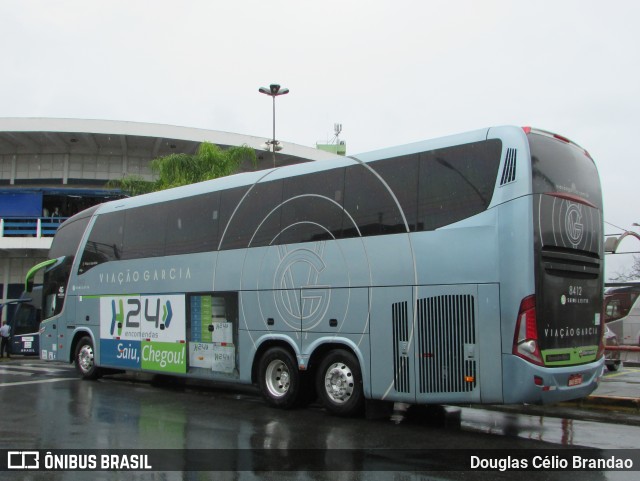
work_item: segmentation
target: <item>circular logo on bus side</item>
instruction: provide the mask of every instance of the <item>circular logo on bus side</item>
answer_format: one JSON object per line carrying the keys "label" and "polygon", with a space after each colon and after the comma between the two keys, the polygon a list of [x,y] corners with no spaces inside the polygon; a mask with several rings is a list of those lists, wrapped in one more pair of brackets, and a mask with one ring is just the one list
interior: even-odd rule
{"label": "circular logo on bus side", "polygon": [[[319,284],[318,280],[321,273],[325,270],[326,266],[322,256],[324,251],[324,242],[316,243],[314,250],[307,248],[297,248],[286,253],[286,249],[281,249],[281,261],[274,276],[274,301],[281,316],[290,327],[298,327],[302,323],[303,330],[315,327],[324,317],[329,307],[331,296],[331,286]],[[297,288],[301,291],[301,302],[292,301],[292,291]]]}

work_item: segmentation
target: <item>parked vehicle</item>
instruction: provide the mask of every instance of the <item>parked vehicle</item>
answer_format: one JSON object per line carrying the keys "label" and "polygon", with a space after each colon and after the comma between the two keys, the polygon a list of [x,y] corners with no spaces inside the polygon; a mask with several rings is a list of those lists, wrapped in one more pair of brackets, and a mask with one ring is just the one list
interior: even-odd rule
{"label": "parked vehicle", "polygon": [[42,319],[41,306],[42,286],[34,287],[31,292],[24,292],[19,299],[4,300],[0,306],[0,308],[10,304],[18,304],[14,313],[8,320],[11,329],[11,353],[19,355],[39,355],[39,333],[40,323]]}
{"label": "parked vehicle", "polygon": [[623,287],[617,287],[609,289],[605,292],[604,306],[604,319],[610,330],[614,332],[618,340],[621,345],[640,345],[640,283],[634,283]]}
{"label": "parked vehicle", "polygon": [[499,127],[362,154],[231,176],[95,206],[68,219],[56,232],[43,272],[41,360],[74,362],[81,377],[94,380],[106,368],[258,385],[268,404],[286,409],[306,403],[317,395],[328,412],[344,416],[359,413],[367,399],[411,404],[470,403],[551,403],[585,397],[596,389],[604,366],[602,323],[604,261],[601,187],[595,163],[586,151],[562,136],[529,128]]}

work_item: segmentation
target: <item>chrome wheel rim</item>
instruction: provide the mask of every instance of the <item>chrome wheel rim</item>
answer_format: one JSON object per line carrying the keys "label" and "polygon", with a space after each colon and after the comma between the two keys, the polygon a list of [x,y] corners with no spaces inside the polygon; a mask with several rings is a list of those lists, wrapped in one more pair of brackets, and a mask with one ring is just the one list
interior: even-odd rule
{"label": "chrome wheel rim", "polygon": [[348,401],[351,397],[354,391],[354,377],[350,368],[344,363],[333,363],[327,370],[325,374],[325,389],[328,396],[331,401],[337,404],[342,404]]}
{"label": "chrome wheel rim", "polygon": [[88,345],[83,345],[80,350],[77,357],[78,365],[80,369],[83,373],[87,373],[93,368],[94,364],[94,356],[92,346]]}
{"label": "chrome wheel rim", "polygon": [[265,374],[266,387],[271,395],[276,398],[280,398],[287,394],[290,386],[291,378],[291,374],[286,364],[281,360],[273,360],[268,364]]}

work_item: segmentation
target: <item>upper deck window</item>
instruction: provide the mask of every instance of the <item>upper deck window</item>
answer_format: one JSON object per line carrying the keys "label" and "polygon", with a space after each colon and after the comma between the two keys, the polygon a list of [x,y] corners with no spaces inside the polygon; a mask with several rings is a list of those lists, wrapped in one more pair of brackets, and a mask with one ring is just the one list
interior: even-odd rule
{"label": "upper deck window", "polygon": [[49,259],[55,259],[63,256],[68,257],[75,256],[82,237],[92,215],[98,206],[94,206],[73,216],[63,223],[57,231],[51,246],[49,253]]}

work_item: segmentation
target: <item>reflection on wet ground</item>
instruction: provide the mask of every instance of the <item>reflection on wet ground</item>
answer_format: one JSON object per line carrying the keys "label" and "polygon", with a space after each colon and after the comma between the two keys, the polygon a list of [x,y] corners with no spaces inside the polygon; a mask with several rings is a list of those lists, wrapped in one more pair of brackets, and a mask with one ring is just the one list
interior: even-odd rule
{"label": "reflection on wet ground", "polygon": [[[68,380],[0,388],[0,406],[9,407],[11,417],[3,416],[1,446],[12,449],[26,448],[57,449],[117,449],[261,450],[268,449],[269,461],[279,467],[278,474],[246,471],[217,473],[214,479],[317,479],[337,481],[343,479],[417,480],[436,479],[469,479],[470,473],[444,471],[432,476],[414,473],[411,459],[407,460],[406,469],[396,471],[356,473],[370,465],[366,459],[357,456],[346,459],[327,457],[326,471],[292,472],[298,460],[291,457],[302,450],[407,450],[436,450],[523,449],[561,449],[565,447],[634,448],[640,436],[639,427],[454,407],[415,408],[409,411],[405,421],[398,426],[387,419],[368,420],[331,417],[316,405],[304,410],[282,411],[267,407],[252,387],[214,385],[186,386],[180,382],[155,379],[153,383],[141,381],[135,376],[121,375],[104,378],[97,382],[80,381],[70,376]],[[139,479],[212,479],[209,473],[147,473]],[[629,473],[581,473],[563,473],[563,480],[628,479],[617,475]],[[474,473],[473,479],[513,479],[513,473]],[[48,477],[31,479],[87,479],[55,473]],[[435,466],[449,461],[436,453],[429,461]],[[540,473],[527,473],[529,479],[555,479]],[[114,479],[110,475],[92,474],[92,479]]]}
{"label": "reflection on wet ground", "polygon": [[[285,411],[268,408],[252,387],[188,386],[180,382],[155,379],[153,383],[139,381],[136,377],[121,375],[105,378],[98,382],[84,382],[71,378],[67,382],[45,383],[0,390],[4,406],[11,405],[14,415],[10,421],[3,420],[4,442],[19,445],[36,441],[44,446],[60,442],[59,433],[68,433],[64,444],[69,447],[86,446],[87,426],[91,426],[90,446],[97,448],[141,446],[158,449],[171,448],[316,448],[388,447],[392,438],[398,447],[438,448],[444,440],[459,432],[498,435],[490,438],[493,444],[501,444],[505,438],[512,438],[505,443],[511,447],[514,438],[570,446],[580,446],[610,449],[635,447],[640,436],[640,427],[625,425],[611,425],[586,421],[469,408],[447,407],[411,408],[404,423],[397,426],[385,419],[371,420],[333,418],[316,406],[305,410]],[[438,431],[438,441],[434,442],[431,436],[425,436],[425,429]]]}
{"label": "reflection on wet ground", "polygon": [[499,412],[479,409],[463,408],[461,415],[462,422],[461,426],[463,430],[508,436],[513,436],[567,446],[591,447],[603,449],[635,449],[640,439],[640,427],[617,424],[609,424],[571,419]]}

